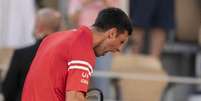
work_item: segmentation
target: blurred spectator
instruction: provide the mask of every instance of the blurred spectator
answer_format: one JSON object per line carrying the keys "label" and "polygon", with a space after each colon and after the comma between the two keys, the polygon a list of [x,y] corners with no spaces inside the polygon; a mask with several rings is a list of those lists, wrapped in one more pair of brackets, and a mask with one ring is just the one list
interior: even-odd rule
{"label": "blurred spectator", "polygon": [[10,67],[8,71],[7,75],[3,83],[3,87],[2,89],[5,99],[5,101],[21,101],[21,94],[25,78],[33,58],[34,58],[37,48],[38,50],[39,45],[44,37],[47,36],[47,35],[57,31],[60,29],[61,21],[61,16],[59,12],[55,10],[48,8],[44,8],[42,9],[41,9],[37,12],[36,21],[35,31],[34,34],[37,40],[37,42],[33,45],[20,49],[15,50],[14,54],[11,61]]}
{"label": "blurred spectator", "polygon": [[69,0],[69,10],[68,8],[69,22],[70,20],[72,24],[76,26],[84,25],[91,26],[94,22],[97,15],[100,10],[109,6],[117,6],[118,2],[117,0]]}
{"label": "blurred spectator", "polygon": [[[117,7],[118,5],[118,0],[69,0],[69,7],[68,11],[69,17],[69,21],[71,21],[72,25],[76,26],[85,25],[89,27],[90,26],[95,22],[95,19],[98,13],[98,12],[107,7]],[[93,88],[97,88],[101,89],[103,93],[105,98],[107,99],[109,98],[111,94],[110,89],[110,80],[105,78],[98,78],[98,77],[94,79],[92,77],[91,81],[91,85]],[[111,66],[112,60],[112,54],[109,53],[102,57],[98,57],[96,61],[96,63],[95,70],[104,71],[109,71]]]}
{"label": "blurred spectator", "polygon": [[134,27],[134,29],[132,39],[134,44],[133,45],[132,53],[140,53],[142,49],[144,42],[144,37],[146,32],[151,33],[149,34],[150,42],[149,53],[151,56],[159,58],[160,56],[160,54],[165,42],[165,38],[168,30],[174,28],[174,1],[172,0],[130,0],[131,14],[132,19]]}

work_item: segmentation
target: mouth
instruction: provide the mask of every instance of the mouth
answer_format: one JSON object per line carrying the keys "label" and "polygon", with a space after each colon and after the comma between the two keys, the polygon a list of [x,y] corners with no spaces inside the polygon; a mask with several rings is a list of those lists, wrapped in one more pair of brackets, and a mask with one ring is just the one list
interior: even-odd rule
{"label": "mouth", "polygon": [[104,53],[100,56],[103,56],[107,53]]}

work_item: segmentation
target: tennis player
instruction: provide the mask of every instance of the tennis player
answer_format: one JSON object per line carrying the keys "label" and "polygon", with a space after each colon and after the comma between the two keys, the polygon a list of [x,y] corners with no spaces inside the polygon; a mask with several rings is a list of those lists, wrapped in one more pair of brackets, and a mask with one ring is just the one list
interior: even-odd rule
{"label": "tennis player", "polygon": [[42,42],[39,48],[33,61],[27,76],[23,90],[22,101],[85,101],[85,95],[88,89],[88,86],[91,75],[92,75],[95,63],[95,57],[102,56],[108,52],[118,52],[123,43],[127,40],[132,31],[132,26],[130,20],[126,14],[121,10],[117,8],[107,8],[100,11],[94,24],[90,28],[85,26],[81,26],[80,28],[62,32],[57,32],[46,37]]}

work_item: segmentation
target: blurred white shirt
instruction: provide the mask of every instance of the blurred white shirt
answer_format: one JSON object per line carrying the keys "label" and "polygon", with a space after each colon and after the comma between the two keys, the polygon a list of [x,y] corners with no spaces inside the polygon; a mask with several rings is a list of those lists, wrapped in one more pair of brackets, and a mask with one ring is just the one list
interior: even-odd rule
{"label": "blurred white shirt", "polygon": [[26,46],[31,44],[34,43],[34,39],[32,33],[33,33],[35,18],[35,7],[34,0],[0,0],[0,48],[4,47],[11,48],[17,48]]}

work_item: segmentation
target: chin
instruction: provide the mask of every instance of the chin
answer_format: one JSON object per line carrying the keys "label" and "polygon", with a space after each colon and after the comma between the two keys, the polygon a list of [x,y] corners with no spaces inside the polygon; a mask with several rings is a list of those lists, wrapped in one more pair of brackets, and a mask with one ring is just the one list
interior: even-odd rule
{"label": "chin", "polygon": [[97,53],[95,53],[96,58],[97,57],[100,57],[101,55]]}
{"label": "chin", "polygon": [[101,53],[101,54],[96,53],[96,55],[95,53],[96,57],[100,57],[105,55],[105,53]]}
{"label": "chin", "polygon": [[97,54],[96,57],[100,57],[105,55],[99,54]]}

